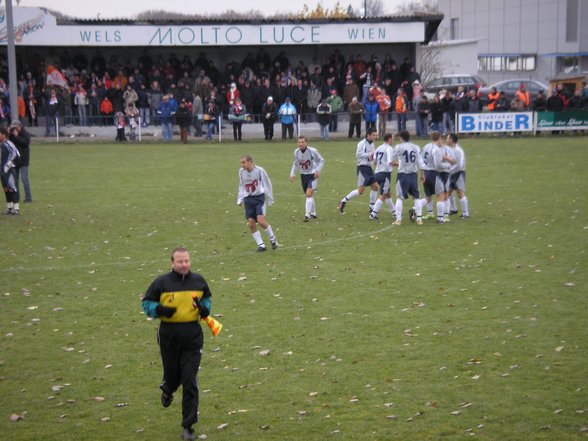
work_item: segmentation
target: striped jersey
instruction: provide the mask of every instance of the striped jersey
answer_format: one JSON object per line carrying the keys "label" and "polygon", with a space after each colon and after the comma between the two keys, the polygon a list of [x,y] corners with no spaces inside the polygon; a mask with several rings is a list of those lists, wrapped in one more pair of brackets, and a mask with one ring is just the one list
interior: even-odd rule
{"label": "striped jersey", "polygon": [[241,204],[244,198],[250,196],[258,196],[265,194],[270,207],[273,203],[273,194],[272,185],[269,176],[263,168],[256,165],[249,171],[243,168],[240,168],[239,173],[239,183],[237,204]]}
{"label": "striped jersey", "polygon": [[440,145],[437,149],[435,153],[435,158],[436,170],[441,173],[445,172],[445,174],[449,172],[451,167],[451,163],[445,160],[444,157],[446,156],[450,157],[454,157],[454,155],[451,148],[445,145]]}
{"label": "striped jersey", "polygon": [[289,176],[294,176],[298,169],[301,175],[312,175],[316,172],[320,172],[324,165],[325,161],[316,148],[308,146],[303,152],[300,148],[296,148],[294,152],[294,159],[291,171]]}
{"label": "striped jersey", "polygon": [[452,149],[451,147],[456,163],[452,165],[450,169],[450,173],[454,173],[462,171],[465,171],[466,167],[466,163],[465,156],[463,149],[457,144]]}
{"label": "striped jersey", "polygon": [[357,166],[373,166],[373,160],[375,151],[375,147],[373,142],[371,142],[366,138],[365,138],[357,144],[356,155]]}
{"label": "striped jersey", "polygon": [[421,151],[422,160],[424,165],[423,170],[436,170],[434,155],[437,148],[436,144],[431,142],[425,145]]}
{"label": "striped jersey", "polygon": [[394,149],[394,159],[398,161],[398,173],[402,173],[406,174],[413,173],[417,173],[418,169],[423,169],[424,165],[423,160],[420,154],[420,148],[415,144],[408,142],[403,142],[403,143],[396,145]]}
{"label": "striped jersey", "polygon": [[384,143],[376,149],[374,157],[375,169],[375,173],[386,172],[392,172],[393,168],[392,164],[394,152],[392,147],[388,144]]}

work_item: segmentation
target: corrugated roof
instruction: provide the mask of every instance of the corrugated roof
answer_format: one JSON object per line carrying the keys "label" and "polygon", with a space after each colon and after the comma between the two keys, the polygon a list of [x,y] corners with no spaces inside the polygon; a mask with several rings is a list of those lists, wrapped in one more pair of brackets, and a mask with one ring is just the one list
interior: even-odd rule
{"label": "corrugated roof", "polygon": [[239,18],[229,19],[226,17],[207,17],[195,15],[191,18],[180,19],[176,18],[162,18],[150,20],[141,20],[125,18],[104,18],[87,19],[70,17],[57,18],[57,25],[98,24],[105,25],[145,25],[172,24],[189,24],[193,25],[202,24],[225,24],[229,23],[252,24],[295,23],[326,23],[349,22],[372,23],[385,21],[392,22],[427,21],[440,21],[444,18],[442,14],[417,13],[413,14],[400,14],[365,18],[358,17],[338,18],[310,19],[300,18],[293,16],[254,18]]}

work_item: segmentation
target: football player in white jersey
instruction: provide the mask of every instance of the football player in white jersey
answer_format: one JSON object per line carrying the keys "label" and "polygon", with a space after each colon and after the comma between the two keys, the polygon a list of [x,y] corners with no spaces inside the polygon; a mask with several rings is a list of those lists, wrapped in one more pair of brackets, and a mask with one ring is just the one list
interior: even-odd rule
{"label": "football player in white jersey", "polygon": [[369,212],[371,213],[378,197],[378,192],[379,188],[374,176],[373,163],[375,151],[374,141],[376,137],[376,130],[373,128],[368,128],[366,132],[366,137],[357,144],[356,155],[356,165],[357,181],[358,185],[357,189],[352,191],[339,202],[338,209],[343,214],[347,202],[351,199],[363,194],[367,186],[371,187],[370,198],[370,208]]}
{"label": "football player in white jersey", "polygon": [[467,198],[465,194],[466,188],[466,161],[464,152],[457,142],[459,137],[454,133],[450,133],[447,138],[447,143],[453,151],[456,162],[450,167],[449,188],[449,200],[451,205],[450,210],[450,214],[457,214],[457,207],[455,203],[455,196],[451,193],[455,190],[459,199],[462,210],[461,219],[465,219],[469,218],[469,210]]}
{"label": "football player in white jersey", "polygon": [[393,138],[392,134],[388,133],[384,135],[384,143],[376,149],[374,157],[375,169],[375,179],[379,186],[379,196],[374,206],[369,218],[371,220],[377,220],[377,214],[385,201],[390,212],[394,217],[395,213],[395,207],[390,195],[391,181],[391,177],[393,169],[393,149],[391,145]]}
{"label": "football player in white jersey", "polygon": [[418,171],[423,169],[424,164],[420,152],[420,148],[416,145],[409,142],[410,136],[408,131],[402,130],[399,134],[401,143],[395,146],[393,158],[398,167],[396,189],[397,198],[395,207],[396,217],[395,225],[401,225],[402,221],[403,201],[412,195],[414,202],[414,209],[416,213],[416,223],[422,226],[422,206],[418,182]]}
{"label": "football player in white jersey", "polygon": [[449,222],[449,203],[448,199],[449,183],[449,174],[451,166],[456,162],[452,150],[448,147],[444,145],[439,145],[434,154],[437,172],[437,176],[435,186],[435,192],[437,196],[437,223],[444,223]]}
{"label": "football player in white jersey", "polygon": [[423,173],[421,176],[425,198],[421,199],[421,203],[427,210],[427,215],[422,218],[433,218],[433,206],[432,197],[436,194],[435,190],[435,186],[437,178],[437,171],[435,163],[435,153],[438,147],[442,145],[441,133],[437,131],[433,131],[430,135],[431,142],[425,145],[421,151],[421,155],[424,163]]}
{"label": "football player in white jersey", "polygon": [[316,148],[308,146],[305,136],[298,136],[298,146],[294,152],[294,159],[290,174],[290,181],[294,183],[296,170],[300,172],[301,184],[306,197],[305,208],[305,214],[304,223],[317,218],[317,213],[314,198],[314,193],[317,187],[319,177],[322,169],[325,163],[324,159]]}
{"label": "football player in white jersey", "polygon": [[266,251],[266,246],[257,227],[257,223],[262,227],[267,234],[271,243],[272,249],[276,249],[278,244],[274,233],[266,218],[266,198],[268,207],[273,205],[273,196],[272,185],[269,176],[263,168],[254,164],[252,157],[248,155],[245,155],[240,158],[239,183],[237,203],[239,206],[244,204],[245,212],[245,216],[253,237],[258,247],[256,251],[261,252]]}

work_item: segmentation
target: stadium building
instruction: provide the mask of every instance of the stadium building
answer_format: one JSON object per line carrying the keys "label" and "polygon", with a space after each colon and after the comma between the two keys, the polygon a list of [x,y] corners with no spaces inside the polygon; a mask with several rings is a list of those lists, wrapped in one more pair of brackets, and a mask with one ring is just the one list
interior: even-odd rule
{"label": "stadium building", "polygon": [[[314,57],[321,64],[336,48],[346,59],[360,52],[365,59],[375,53],[381,57],[387,54],[399,63],[407,56],[415,63],[416,46],[430,41],[442,19],[441,15],[412,15],[357,19],[294,20],[230,21],[179,22],[175,21],[141,22],[126,20],[59,20],[45,9],[16,7],[14,11],[17,57],[19,66],[32,65],[40,61],[52,61],[66,50],[73,57],[80,52],[89,60],[97,50],[107,59],[114,53],[118,59],[135,63],[146,50],[153,59],[160,55],[166,57],[172,53],[180,59],[186,55],[194,58],[201,52],[220,67],[233,60],[241,61],[248,52],[262,49],[274,56],[283,50],[293,63],[302,60],[308,65]],[[0,10],[0,44],[6,45],[6,23],[4,10]]]}
{"label": "stadium building", "polygon": [[434,39],[443,52],[444,73],[462,73],[477,74],[490,84],[504,79],[517,78],[535,79],[546,83],[557,77],[585,76],[588,72],[588,2],[583,0],[438,0],[438,7],[444,18]]}

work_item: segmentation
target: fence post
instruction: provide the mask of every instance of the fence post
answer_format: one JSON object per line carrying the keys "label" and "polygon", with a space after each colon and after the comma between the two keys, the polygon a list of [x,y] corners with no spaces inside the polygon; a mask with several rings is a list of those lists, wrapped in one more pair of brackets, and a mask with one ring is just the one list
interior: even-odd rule
{"label": "fence post", "polygon": [[222,141],[222,114],[219,114],[218,119],[218,135],[219,143],[223,142]]}
{"label": "fence post", "polygon": [[55,117],[55,124],[56,138],[56,142],[59,143],[59,118],[57,114]]}

